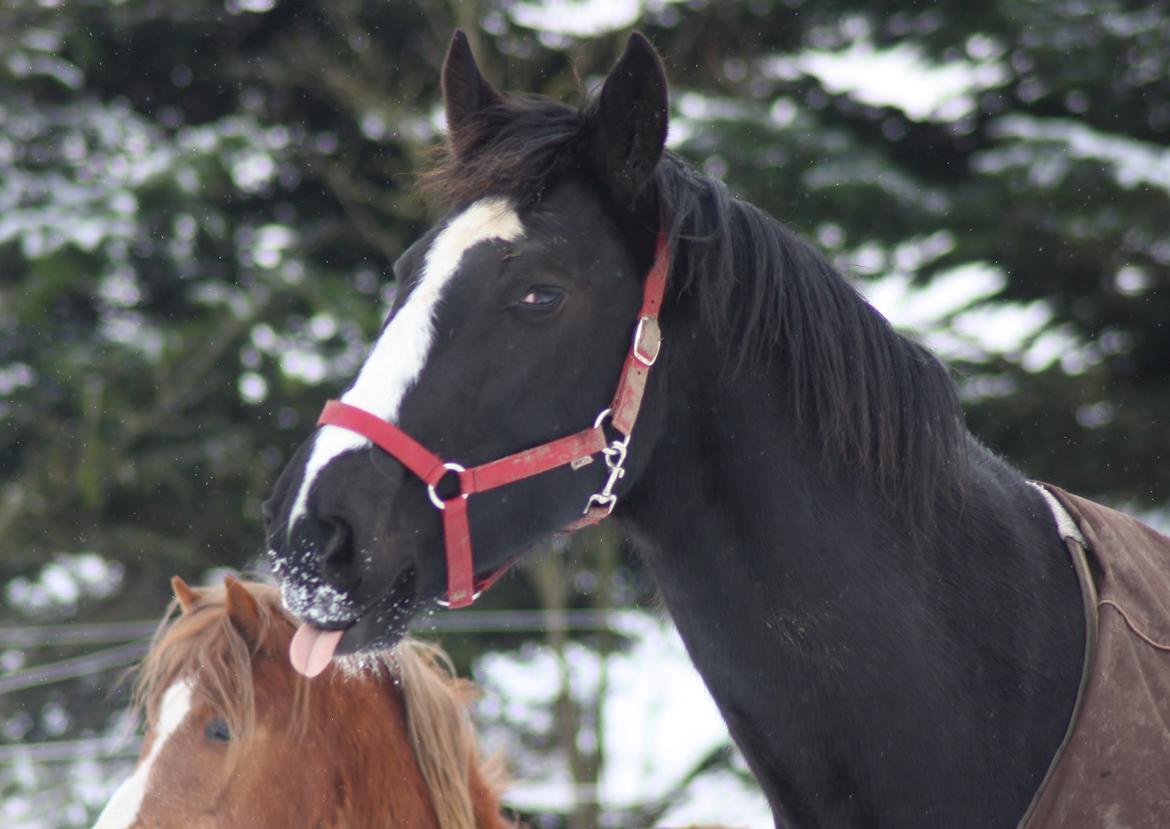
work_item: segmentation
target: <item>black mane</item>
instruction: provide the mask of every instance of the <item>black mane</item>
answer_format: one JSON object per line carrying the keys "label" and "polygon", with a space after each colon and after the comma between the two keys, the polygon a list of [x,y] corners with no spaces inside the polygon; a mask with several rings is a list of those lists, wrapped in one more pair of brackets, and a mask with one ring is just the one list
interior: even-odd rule
{"label": "black mane", "polygon": [[[944,366],[927,350],[901,335],[811,246],[762,211],[731,196],[722,182],[703,175],[678,156],[666,151],[639,203],[652,205],[673,253],[670,289],[674,299],[693,294],[732,375],[745,371],[767,371],[784,391],[792,417],[818,441],[826,460],[864,473],[892,507],[915,525],[926,526],[940,495],[954,494],[965,455],[965,431],[954,387]],[[563,175],[590,173],[584,150],[592,130],[593,107],[578,110],[537,96],[510,96],[478,113],[464,126],[459,156],[449,147],[441,148],[434,168],[422,177],[422,191],[438,205],[450,208],[493,193],[506,194],[522,205],[533,203]],[[638,206],[614,205],[619,212],[632,213]]]}

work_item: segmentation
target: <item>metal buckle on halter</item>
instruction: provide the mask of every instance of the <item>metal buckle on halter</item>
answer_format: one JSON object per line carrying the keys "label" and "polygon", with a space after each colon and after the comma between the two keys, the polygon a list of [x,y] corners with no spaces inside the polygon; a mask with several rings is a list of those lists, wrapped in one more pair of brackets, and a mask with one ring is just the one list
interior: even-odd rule
{"label": "metal buckle on halter", "polygon": [[[644,316],[640,318],[634,334],[632,352],[636,360],[648,368],[655,363],[660,353],[662,342],[661,330],[657,318]],[[643,340],[644,335],[647,339],[644,345]]]}
{"label": "metal buckle on halter", "polygon": [[[627,458],[630,436],[626,435],[621,439],[615,439],[601,451],[610,473],[601,491],[590,496],[582,513],[587,515],[594,506],[606,508],[605,518],[611,514],[617,502],[617,496],[613,493],[613,489],[626,472],[624,465]],[[612,414],[611,409],[607,408],[599,414],[594,423],[594,427],[600,427],[605,418]]]}
{"label": "metal buckle on halter", "polygon": [[[433,504],[441,511],[446,510],[446,504],[438,495],[436,491],[435,484],[428,484],[428,495]],[[443,464],[444,468],[449,471],[458,474],[466,471],[465,467],[457,463],[448,462]],[[460,495],[465,501],[468,497],[468,493],[460,491]]]}

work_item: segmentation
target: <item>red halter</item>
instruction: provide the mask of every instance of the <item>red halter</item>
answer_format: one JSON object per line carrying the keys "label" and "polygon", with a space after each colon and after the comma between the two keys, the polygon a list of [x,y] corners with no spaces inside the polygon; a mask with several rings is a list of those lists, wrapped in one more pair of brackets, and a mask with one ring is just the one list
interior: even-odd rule
{"label": "red halter", "polygon": [[[643,301],[633,338],[612,403],[597,418],[589,429],[468,469],[456,463],[445,462],[394,425],[366,411],[334,399],[326,403],[317,425],[333,425],[353,431],[372,441],[426,483],[431,501],[442,511],[448,571],[448,599],[441,603],[453,608],[468,606],[509,568],[510,562],[476,582],[466,501],[470,495],[492,489],[567,465],[576,470],[592,462],[592,455],[602,452],[610,474],[602,490],[589,498],[582,516],[563,530],[569,533],[607,518],[618,501],[612,490],[623,475],[629,440],[640,409],[650,369],[659,355],[662,339],[658,319],[667,280],[670,258],[664,235],[659,232],[654,263],[645,280]],[[460,493],[443,501],[434,488],[450,472],[458,475]],[[608,442],[603,424],[607,417],[620,438]]]}

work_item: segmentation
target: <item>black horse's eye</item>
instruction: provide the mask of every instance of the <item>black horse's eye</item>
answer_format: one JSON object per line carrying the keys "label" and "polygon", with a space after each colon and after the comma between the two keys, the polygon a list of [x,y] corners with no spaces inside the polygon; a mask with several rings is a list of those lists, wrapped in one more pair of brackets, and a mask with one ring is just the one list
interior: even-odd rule
{"label": "black horse's eye", "polygon": [[209,721],[205,729],[205,738],[212,741],[221,741],[225,742],[230,741],[231,737],[230,729],[225,721],[220,718],[215,718]]}
{"label": "black horse's eye", "polygon": [[533,286],[527,290],[519,302],[522,307],[537,310],[550,310],[558,306],[564,298],[565,293],[562,289],[552,286]]}

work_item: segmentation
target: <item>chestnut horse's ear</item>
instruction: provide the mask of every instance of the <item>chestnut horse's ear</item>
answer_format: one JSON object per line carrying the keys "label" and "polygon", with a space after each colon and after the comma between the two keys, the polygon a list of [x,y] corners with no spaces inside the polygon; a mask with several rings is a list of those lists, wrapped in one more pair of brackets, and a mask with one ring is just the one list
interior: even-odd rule
{"label": "chestnut horse's ear", "polygon": [[195,589],[190,587],[180,576],[176,575],[171,578],[171,586],[175,597],[183,613],[189,613],[197,603],[200,597],[199,593]]}
{"label": "chestnut horse's ear", "polygon": [[655,49],[645,36],[636,32],[630,36],[625,51],[605,80],[602,90],[589,115],[593,123],[590,151],[595,168],[621,202],[632,202],[647,184],[664,151],[668,124],[668,86],[663,65]]}
{"label": "chestnut horse's ear", "polygon": [[468,133],[467,126],[469,119],[484,108],[502,101],[502,96],[482,75],[477,65],[466,34],[461,30],[456,30],[451,40],[442,71],[442,85],[449,139],[456,156],[464,156],[474,143]]}
{"label": "chestnut horse's ear", "polygon": [[224,575],[225,592],[225,606],[227,617],[249,645],[258,645],[261,634],[261,613],[256,599],[240,581],[231,575]]}

